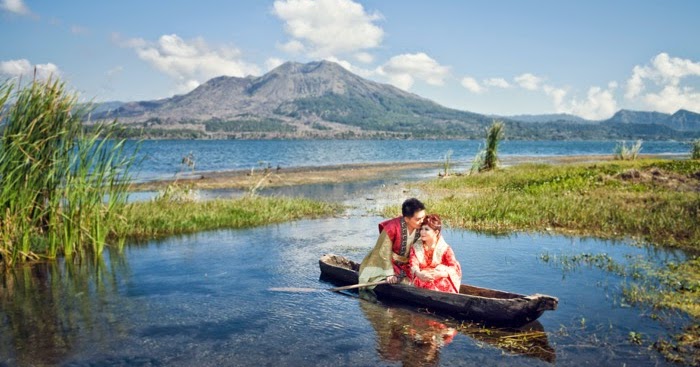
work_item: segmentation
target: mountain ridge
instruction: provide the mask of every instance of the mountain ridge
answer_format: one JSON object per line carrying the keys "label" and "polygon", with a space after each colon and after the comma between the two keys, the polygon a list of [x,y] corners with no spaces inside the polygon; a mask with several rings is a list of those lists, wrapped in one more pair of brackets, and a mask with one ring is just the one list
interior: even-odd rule
{"label": "mountain ridge", "polygon": [[[378,83],[361,77],[330,61],[318,61],[306,63],[287,62],[259,77],[248,76],[243,78],[224,76],[212,78],[188,93],[158,100],[119,103],[110,101],[109,108],[93,111],[92,120],[117,118],[119,122],[134,130],[139,129],[146,130],[147,136],[155,130],[179,132],[188,131],[201,138],[482,138],[486,127],[495,119],[491,116],[448,108],[430,100],[387,84]],[[617,138],[671,139],[686,138],[680,131],[700,134],[700,114],[683,110],[672,115],[622,110],[609,119],[597,122],[563,114],[497,117],[505,122],[510,137],[524,139],[577,139],[577,132],[593,138]]]}

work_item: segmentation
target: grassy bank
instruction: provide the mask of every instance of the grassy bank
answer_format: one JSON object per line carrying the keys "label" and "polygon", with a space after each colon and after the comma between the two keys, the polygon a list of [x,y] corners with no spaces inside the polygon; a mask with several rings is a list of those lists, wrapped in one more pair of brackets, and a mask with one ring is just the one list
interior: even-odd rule
{"label": "grassy bank", "polygon": [[496,171],[428,182],[421,187],[431,196],[427,200],[430,210],[443,215],[452,226],[476,230],[503,232],[518,230],[550,231],[610,238],[631,237],[658,245],[700,250],[700,161],[678,161],[645,160],[641,161],[622,161],[564,165],[526,164]]}
{"label": "grassy bank", "polygon": [[123,225],[115,228],[115,232],[124,237],[137,240],[143,240],[171,235],[192,233],[200,231],[227,228],[245,228],[265,225],[306,218],[315,218],[336,214],[342,209],[340,205],[298,198],[263,197],[254,196],[230,200],[196,201],[184,201],[158,200],[147,202],[132,203],[125,208]]}
{"label": "grassy bank", "polygon": [[[682,248],[696,254],[700,251],[700,160],[642,160],[638,161],[618,161],[581,164],[524,164],[495,171],[432,181],[421,184],[429,211],[439,213],[453,227],[492,232],[526,231],[549,232],[610,238],[631,238],[660,247]],[[653,345],[671,360],[692,365],[700,363],[700,267],[700,258],[690,255],[687,261],[681,264],[667,264],[664,268],[646,269],[642,277],[626,288],[624,296],[630,303],[646,303],[656,308],[679,310],[691,316],[694,321],[684,333],[673,337],[672,341],[658,341]]]}

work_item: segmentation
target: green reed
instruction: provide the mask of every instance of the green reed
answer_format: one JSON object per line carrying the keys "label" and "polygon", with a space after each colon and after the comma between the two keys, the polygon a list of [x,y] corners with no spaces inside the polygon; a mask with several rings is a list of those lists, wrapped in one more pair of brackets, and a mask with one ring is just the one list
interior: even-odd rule
{"label": "green reed", "polygon": [[114,125],[98,125],[87,134],[81,124],[88,111],[86,107],[78,107],[77,96],[66,91],[65,85],[57,80],[35,81],[15,91],[15,85],[6,82],[2,87],[2,136],[0,142],[0,239],[0,256],[5,265],[40,258],[56,258],[60,253],[70,258],[76,253],[82,254],[88,251],[99,254],[105,246],[111,222],[118,216],[125,203],[128,175],[133,159],[123,154],[124,141],[111,140],[116,132]]}
{"label": "green reed", "polygon": [[493,122],[488,129],[485,144],[485,148],[477,153],[472,164],[471,172],[478,172],[495,170],[498,165],[498,147],[504,136],[504,123],[501,121],[493,121]]}

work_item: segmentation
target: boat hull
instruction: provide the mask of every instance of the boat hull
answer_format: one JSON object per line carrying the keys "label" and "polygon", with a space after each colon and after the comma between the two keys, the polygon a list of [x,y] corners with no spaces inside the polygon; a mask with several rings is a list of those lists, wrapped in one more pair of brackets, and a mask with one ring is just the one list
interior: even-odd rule
{"label": "boat hull", "polygon": [[[484,323],[492,325],[502,325],[515,327],[529,323],[537,319],[547,310],[555,310],[558,304],[558,298],[536,293],[530,296],[461,284],[459,294],[434,291],[403,284],[380,284],[373,289],[378,299],[384,301],[399,302],[427,308],[431,311],[452,316],[456,318]],[[341,256],[329,254],[323,256],[319,261],[322,279],[339,285],[358,284],[359,264]]]}

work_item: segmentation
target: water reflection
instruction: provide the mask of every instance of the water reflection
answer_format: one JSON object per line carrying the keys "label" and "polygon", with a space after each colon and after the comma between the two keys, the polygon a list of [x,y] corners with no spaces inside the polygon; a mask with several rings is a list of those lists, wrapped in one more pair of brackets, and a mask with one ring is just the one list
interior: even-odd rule
{"label": "water reflection", "polygon": [[439,365],[440,353],[441,349],[451,343],[457,334],[462,334],[485,346],[495,347],[507,352],[535,358],[553,364],[556,358],[555,349],[550,345],[544,327],[537,321],[519,328],[491,328],[478,324],[461,323],[452,319],[440,319],[435,316],[403,308],[397,305],[380,304],[372,300],[359,302],[360,309],[375,331],[377,340],[377,350],[382,359],[392,362],[401,362],[403,366],[434,366]]}
{"label": "water reflection", "polygon": [[393,307],[388,307],[368,302],[359,302],[361,310],[376,332],[377,342],[377,351],[382,359],[393,362],[402,362],[402,366],[437,366],[439,362],[439,353],[441,348],[451,343],[457,333],[457,329],[415,312]]}
{"label": "water reflection", "polygon": [[59,364],[75,351],[84,339],[104,340],[123,329],[116,316],[116,309],[111,301],[117,293],[119,279],[129,271],[123,259],[105,254],[104,258],[79,264],[68,262],[50,262],[9,269],[5,273],[0,284],[0,346],[1,364],[42,366]]}

